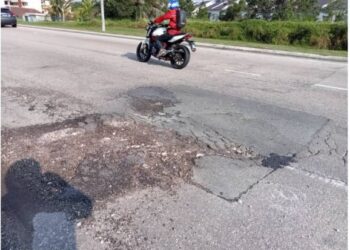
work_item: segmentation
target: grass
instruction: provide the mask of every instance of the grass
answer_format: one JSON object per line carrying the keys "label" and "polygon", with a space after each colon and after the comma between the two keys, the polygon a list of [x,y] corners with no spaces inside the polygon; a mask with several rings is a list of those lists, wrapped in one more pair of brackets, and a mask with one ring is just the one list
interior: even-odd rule
{"label": "grass", "polygon": [[[316,49],[311,47],[303,46],[282,45],[278,45],[241,41],[226,40],[220,39],[193,38],[198,42],[223,45],[228,45],[246,47],[264,49],[304,53],[320,55],[327,56],[332,56],[347,57],[348,54],[347,51],[335,50],[320,49]],[[115,34],[138,36],[145,36],[145,29],[141,28],[144,25],[142,24],[127,20],[123,21],[114,21],[106,20],[106,33]],[[23,21],[19,21],[18,23],[24,25],[28,24],[29,25],[46,27],[59,28],[97,32],[101,32],[101,24],[99,21],[95,21],[86,23],[78,23],[74,21],[60,22],[38,22],[28,23]]]}
{"label": "grass", "polygon": [[310,47],[303,46],[281,45],[268,44],[251,42],[241,41],[226,40],[218,39],[207,39],[198,38],[196,41],[205,43],[218,44],[236,46],[254,48],[274,50],[303,53],[320,55],[327,56],[332,56],[347,57],[348,54],[347,51],[336,50],[318,49]]}

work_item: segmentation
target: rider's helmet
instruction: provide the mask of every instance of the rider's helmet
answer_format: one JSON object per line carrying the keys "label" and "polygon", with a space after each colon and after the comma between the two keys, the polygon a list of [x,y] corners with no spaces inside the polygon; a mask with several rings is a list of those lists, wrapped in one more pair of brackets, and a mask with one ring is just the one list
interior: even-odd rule
{"label": "rider's helmet", "polygon": [[178,0],[168,0],[168,9],[171,10],[176,9],[180,7],[179,2]]}

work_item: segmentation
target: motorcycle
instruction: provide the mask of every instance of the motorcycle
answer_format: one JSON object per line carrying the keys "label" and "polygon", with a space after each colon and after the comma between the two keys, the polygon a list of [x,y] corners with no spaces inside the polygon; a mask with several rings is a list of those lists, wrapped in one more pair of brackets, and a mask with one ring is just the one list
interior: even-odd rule
{"label": "motorcycle", "polygon": [[192,52],[196,52],[196,48],[195,41],[191,40],[192,36],[187,33],[180,33],[176,35],[171,37],[171,39],[167,41],[165,48],[167,53],[163,56],[158,58],[157,55],[160,49],[157,45],[157,40],[160,35],[166,34],[167,30],[167,25],[162,25],[156,24],[151,21],[147,24],[146,31],[147,29],[146,39],[138,44],[136,53],[137,57],[140,62],[148,62],[152,56],[153,56],[161,60],[170,61],[173,68],[178,69],[183,69],[189,63],[191,54],[189,48],[182,43],[187,42]]}

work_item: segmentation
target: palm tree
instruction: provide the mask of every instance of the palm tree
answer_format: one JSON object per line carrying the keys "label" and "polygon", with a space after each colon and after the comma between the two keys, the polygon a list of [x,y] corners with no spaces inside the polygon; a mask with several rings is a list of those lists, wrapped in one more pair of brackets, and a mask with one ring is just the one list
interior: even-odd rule
{"label": "palm tree", "polygon": [[83,0],[80,7],[77,12],[78,14],[78,20],[81,21],[85,21],[90,20],[92,15],[93,9],[95,6],[95,2],[92,0]]}
{"label": "palm tree", "polygon": [[68,9],[70,8],[73,1],[74,0],[50,0],[51,8],[51,12],[56,16],[62,17],[62,20],[64,23],[65,19],[65,15]]}
{"label": "palm tree", "polygon": [[141,19],[145,17],[151,17],[159,16],[165,10],[163,10],[166,5],[166,1],[162,0],[133,0],[133,2],[135,6],[135,15],[136,19]]}

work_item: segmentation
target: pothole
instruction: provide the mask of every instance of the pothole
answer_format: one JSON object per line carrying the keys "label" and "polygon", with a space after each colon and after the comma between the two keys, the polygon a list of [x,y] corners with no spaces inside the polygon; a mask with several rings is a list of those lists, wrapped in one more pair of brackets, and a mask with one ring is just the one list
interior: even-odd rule
{"label": "pothole", "polygon": [[127,95],[131,98],[131,104],[134,109],[138,112],[145,115],[150,115],[158,113],[163,113],[165,108],[174,106],[178,101],[173,93],[163,88],[159,87],[150,86],[148,87],[141,87],[127,91]]}
{"label": "pothole", "polygon": [[[39,163],[43,173],[50,172],[57,174],[70,184],[95,200],[103,199],[110,195],[118,195],[128,191],[155,185],[165,188],[169,188],[175,183],[177,178],[189,179],[192,174],[192,168],[194,164],[194,159],[198,153],[204,153],[208,151],[205,146],[198,143],[193,138],[181,136],[169,130],[161,130],[146,124],[138,124],[131,120],[126,120],[108,115],[94,115],[54,124],[15,129],[3,129],[2,134],[2,179],[6,177],[8,171],[19,161],[26,159],[32,159]],[[3,185],[3,194],[9,188]]]}

